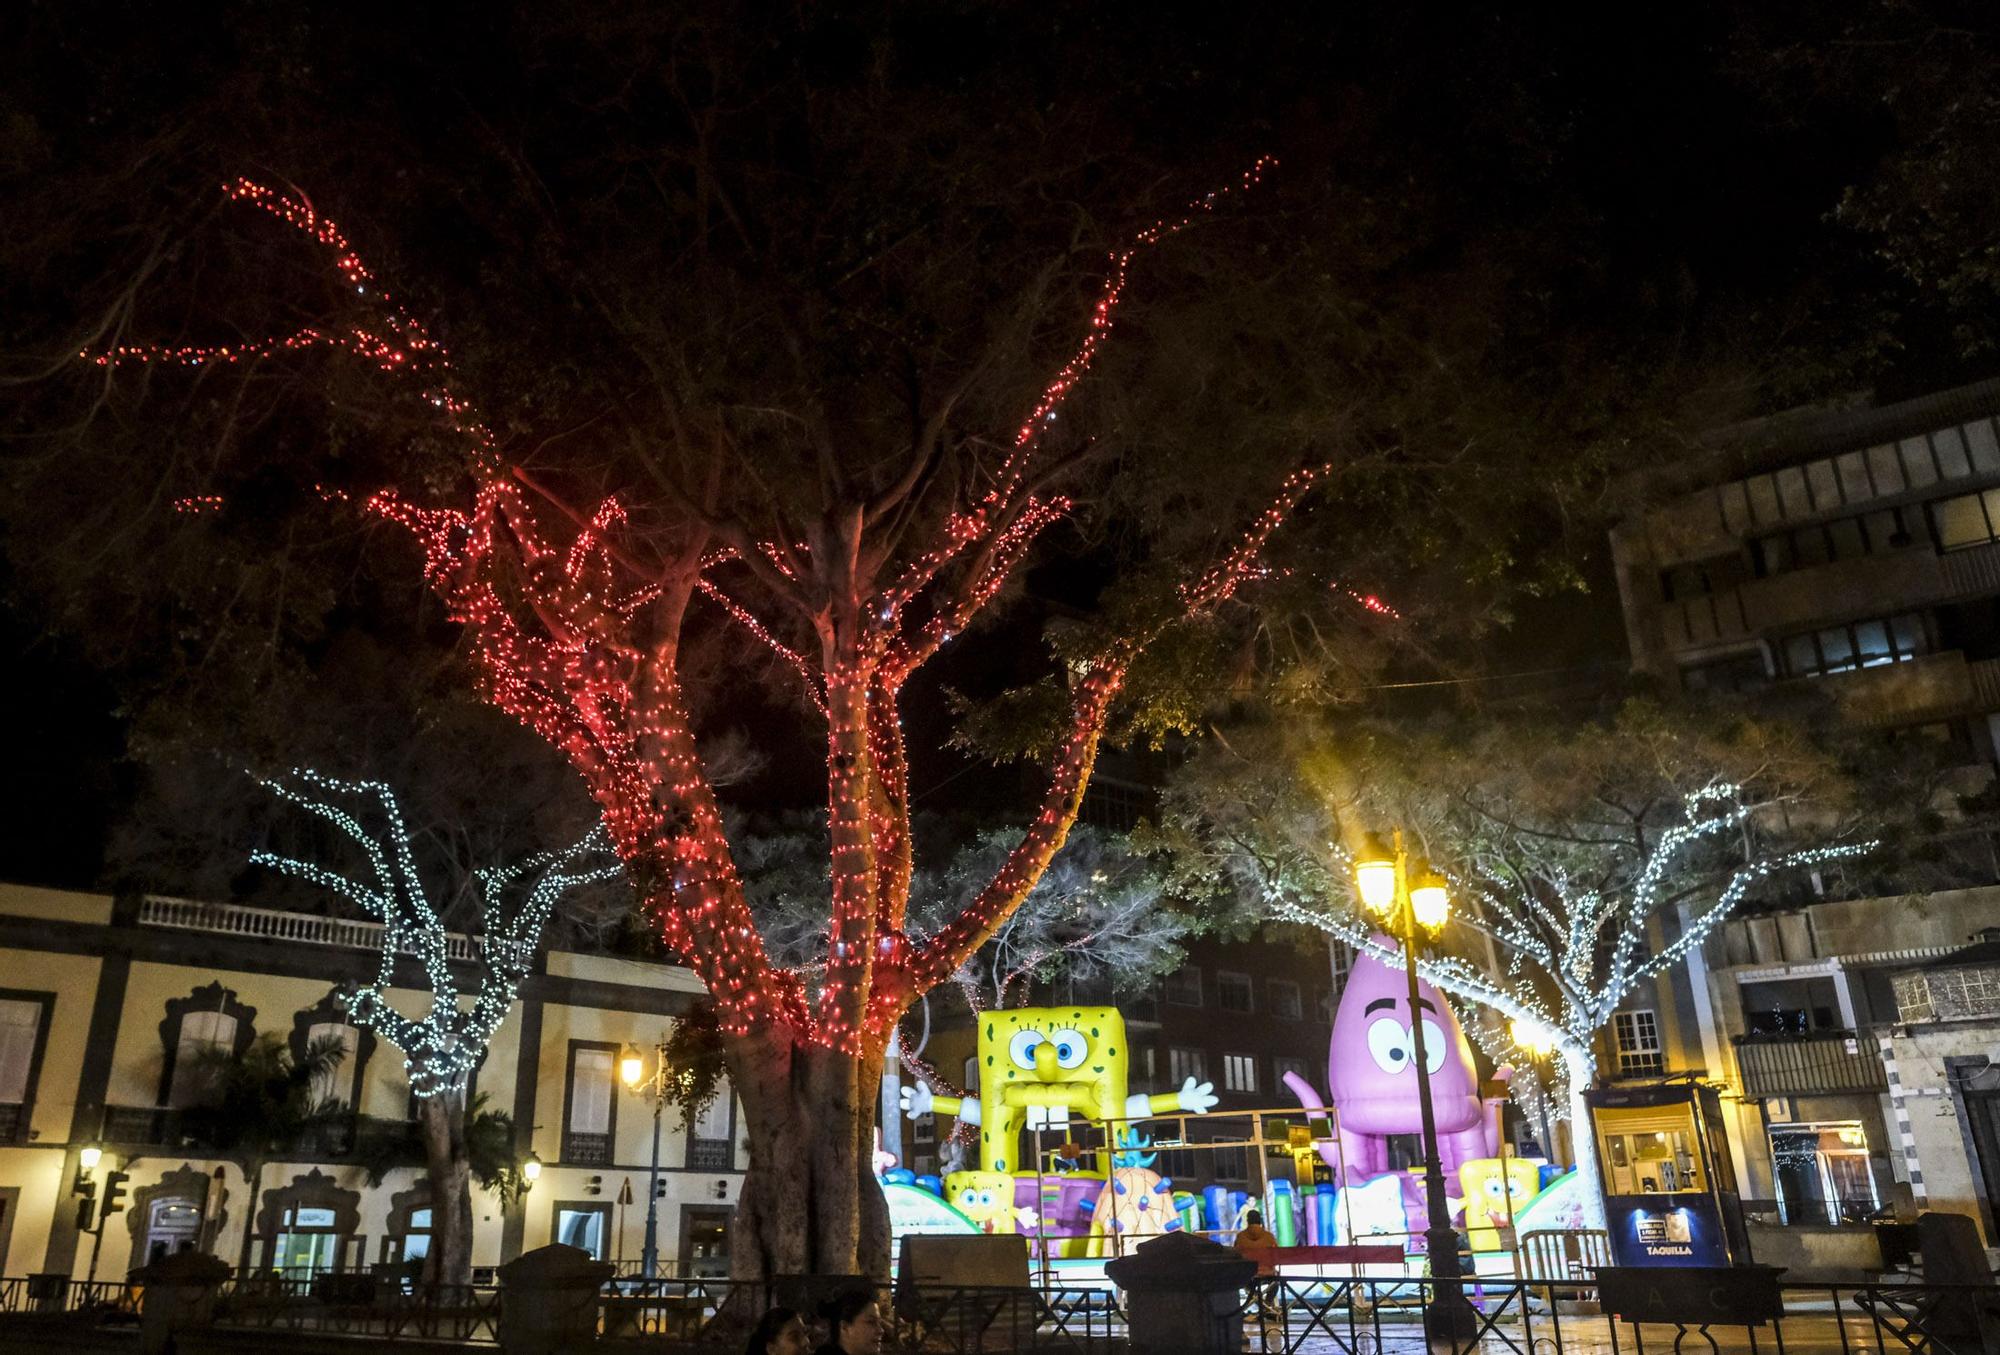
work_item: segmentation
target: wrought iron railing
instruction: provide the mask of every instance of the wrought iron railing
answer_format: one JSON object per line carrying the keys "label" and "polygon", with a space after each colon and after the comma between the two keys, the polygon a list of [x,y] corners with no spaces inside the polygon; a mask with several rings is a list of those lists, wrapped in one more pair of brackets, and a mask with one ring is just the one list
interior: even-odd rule
{"label": "wrought iron railing", "polygon": [[1886,1071],[1874,1040],[1848,1031],[1795,1036],[1743,1037],[1734,1043],[1745,1096],[1753,1098],[1850,1092],[1879,1092],[1887,1089]]}

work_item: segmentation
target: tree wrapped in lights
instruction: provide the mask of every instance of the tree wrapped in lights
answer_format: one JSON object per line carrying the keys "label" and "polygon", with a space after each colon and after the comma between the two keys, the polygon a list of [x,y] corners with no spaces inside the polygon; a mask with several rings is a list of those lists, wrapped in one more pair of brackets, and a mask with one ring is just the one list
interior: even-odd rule
{"label": "tree wrapped in lights", "polygon": [[[1843,841],[1837,806],[1847,791],[1834,767],[1785,730],[1736,728],[1723,733],[1677,726],[1652,709],[1632,705],[1607,725],[1565,729],[1502,724],[1461,742],[1449,733],[1410,736],[1368,727],[1301,738],[1260,766],[1222,754],[1170,795],[1169,836],[1181,861],[1178,890],[1248,899],[1264,916],[1313,928],[1398,965],[1401,953],[1378,945],[1356,897],[1345,842],[1377,821],[1402,822],[1451,884],[1454,903],[1446,950],[1419,958],[1419,972],[1438,988],[1496,1012],[1506,1033],[1489,1031],[1488,1053],[1525,1062],[1553,1051],[1562,1064],[1547,1080],[1567,1098],[1570,1123],[1586,1123],[1580,1097],[1597,1079],[1596,1041],[1622,1003],[1682,963],[1760,886],[1779,876],[1827,867],[1871,851],[1874,842]],[[1574,1153],[1588,1209],[1602,1200],[1595,1157],[1583,1146]],[[1719,766],[1744,774],[1745,782],[1692,778]],[[1528,1099],[1541,1089],[1538,1079],[1522,1082]]]}
{"label": "tree wrapped in lights", "polygon": [[[512,865],[475,870],[481,923],[473,945],[479,983],[466,1006],[450,952],[451,935],[424,887],[397,799],[386,784],[335,779],[304,769],[262,783],[275,795],[327,824],[362,850],[367,872],[357,877],[322,864],[260,850],[250,860],[336,894],[384,925],[375,980],[336,994],[357,1025],[374,1031],[400,1050],[419,1111],[433,1211],[433,1232],[425,1269],[432,1282],[459,1285],[470,1283],[471,1202],[467,1110],[468,1082],[514,1002],[554,907],[572,890],[616,877],[622,871],[601,825],[567,850],[534,854]],[[429,1008],[420,1018],[407,1017],[390,1002],[398,961],[413,956],[423,968],[429,995]],[[380,817],[380,832],[366,826],[362,814]]]}
{"label": "tree wrapped in lights", "polygon": [[[1010,433],[995,437],[973,423],[971,392],[1025,337],[1013,320],[987,335],[988,351],[941,384],[914,388],[894,421],[869,415],[836,430],[833,392],[808,392],[796,418],[668,394],[655,441],[637,445],[631,479],[609,494],[597,468],[575,478],[595,491],[594,507],[577,507],[541,469],[514,463],[456,383],[444,349],[362,261],[340,230],[303,199],[239,179],[226,195],[289,225],[323,251],[356,318],[226,347],[117,347],[83,355],[106,368],[251,366],[324,349],[365,364],[420,403],[464,448],[465,498],[443,507],[392,488],[335,500],[407,529],[423,548],[424,576],[467,638],[483,695],[565,755],[601,808],[608,837],[665,945],[709,987],[755,1164],[738,1210],[732,1259],[738,1276],[879,1269],[887,1265],[887,1211],[872,1179],[873,1099],[890,1033],[912,1001],[957,973],[1033,891],[1074,823],[1107,722],[1148,646],[1177,623],[1212,613],[1261,576],[1266,542],[1327,469],[1314,461],[1282,478],[1243,533],[1118,591],[1088,643],[1066,656],[1062,714],[1030,820],[959,910],[922,936],[908,920],[914,857],[900,704],[911,678],[987,609],[1045,532],[1077,507],[1063,485],[1105,450],[1094,441],[1061,438],[1058,417],[1103,348],[1139,257],[1216,208],[1237,189],[1209,194],[1115,250],[1080,341]],[[683,684],[690,617],[700,611],[767,649],[792,675],[825,728],[830,915],[819,960],[807,968],[775,959],[746,900],[696,733],[696,703]],[[1046,274],[1030,287],[1021,315],[1038,315]],[[1252,186],[1267,167],[1260,160],[1236,188]]]}

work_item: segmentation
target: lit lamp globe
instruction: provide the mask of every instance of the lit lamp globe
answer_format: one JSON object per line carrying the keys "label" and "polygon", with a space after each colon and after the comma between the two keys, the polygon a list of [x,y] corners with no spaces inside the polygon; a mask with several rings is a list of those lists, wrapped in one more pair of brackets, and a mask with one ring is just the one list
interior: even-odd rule
{"label": "lit lamp globe", "polygon": [[93,1144],[84,1146],[79,1152],[79,1161],[83,1170],[87,1172],[95,1171],[101,1161],[102,1153],[101,1147]]}
{"label": "lit lamp globe", "polygon": [[542,1164],[538,1156],[531,1152],[523,1162],[520,1169],[522,1178],[530,1185],[537,1181],[542,1172]]}
{"label": "lit lamp globe", "polygon": [[627,1047],[621,1056],[619,1070],[621,1079],[628,1089],[637,1089],[644,1076],[644,1060],[635,1048]]}
{"label": "lit lamp globe", "polygon": [[1517,1018],[1510,1023],[1510,1035],[1514,1045],[1536,1058],[1548,1057],[1555,1045],[1555,1033],[1547,1026],[1531,1019]]}
{"label": "lit lamp globe", "polygon": [[1354,857],[1353,870],[1357,891],[1365,908],[1376,914],[1386,916],[1393,912],[1396,902],[1397,873],[1395,857],[1376,834],[1366,834]]}
{"label": "lit lamp globe", "polygon": [[1448,890],[1444,881],[1439,875],[1427,869],[1420,874],[1416,883],[1410,890],[1411,911],[1415,921],[1427,931],[1435,933],[1442,928],[1448,918],[1450,904]]}

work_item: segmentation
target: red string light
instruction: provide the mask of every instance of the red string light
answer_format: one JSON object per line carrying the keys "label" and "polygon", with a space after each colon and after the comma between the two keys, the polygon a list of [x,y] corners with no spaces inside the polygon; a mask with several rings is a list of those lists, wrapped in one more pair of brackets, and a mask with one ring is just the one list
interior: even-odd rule
{"label": "red string light", "polygon": [[[1074,822],[1108,713],[1149,634],[1113,640],[1073,687],[1069,725],[1035,816],[995,877],[962,914],[922,943],[903,932],[910,878],[907,757],[897,706],[906,679],[993,600],[1042,532],[1072,508],[1064,497],[1040,498],[1022,488],[1041,433],[1090,366],[1110,329],[1137,255],[1213,208],[1233,188],[1206,195],[1178,218],[1153,223],[1116,254],[1081,344],[1038,398],[997,478],[973,509],[947,514],[929,546],[875,566],[888,587],[865,580],[849,593],[853,619],[835,626],[815,662],[708,574],[745,561],[731,548],[707,550],[687,578],[642,577],[613,543],[629,527],[621,502],[607,497],[589,517],[570,512],[564,541],[549,537],[518,476],[504,474],[491,432],[448,383],[449,357],[421,323],[396,304],[337,227],[305,201],[239,179],[224,190],[314,241],[375,318],[340,329],[310,329],[256,343],[208,347],[122,346],[88,358],[99,363],[239,364],[319,346],[345,350],[413,388],[468,443],[479,486],[469,510],[421,506],[386,488],[365,498],[364,512],[402,525],[422,545],[424,577],[467,633],[484,696],[566,755],[600,806],[613,844],[668,946],[707,984],[726,1035],[782,1025],[791,1041],[859,1054],[877,1052],[911,1000],[950,975],[1033,888]],[[699,593],[798,672],[826,718],[832,900],[824,963],[799,971],[773,965],[746,901],[677,678],[678,634],[653,632],[655,603]],[[1180,593],[1188,611],[1214,607],[1257,573],[1261,546],[1321,472],[1296,472],[1232,551]],[[761,542],[757,551],[804,596],[825,597],[832,568],[803,543]],[[214,511],[219,496],[197,496],[175,503],[180,511]],[[1246,189],[1274,162],[1263,158],[1242,177]],[[315,485],[329,502],[346,495]]]}

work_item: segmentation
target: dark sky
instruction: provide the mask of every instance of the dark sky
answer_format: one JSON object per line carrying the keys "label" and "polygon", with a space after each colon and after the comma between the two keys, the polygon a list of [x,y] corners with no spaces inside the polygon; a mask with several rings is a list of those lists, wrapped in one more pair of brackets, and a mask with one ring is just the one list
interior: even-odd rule
{"label": "dark sky", "polygon": [[[833,97],[885,61],[955,114],[990,100],[996,117],[1069,114],[1102,143],[1108,183],[1134,163],[1172,173],[1276,149],[1302,166],[1300,177],[1351,175],[1386,221],[1422,220],[1422,250],[1391,265],[1419,277],[1482,257],[1563,290],[1538,362],[1568,342],[1648,370],[1712,360],[1781,312],[1829,318],[1822,384],[1855,379],[1839,366],[1841,296],[1873,284],[1867,250],[1829,220],[1846,187],[1867,180],[1897,131],[1863,96],[1798,107],[1765,83],[1740,7],[1698,3],[1669,9],[1397,6],[1224,6],[1169,22],[1152,6],[692,6],[692,33],[710,24],[718,47]],[[129,249],[117,218],[187,212],[186,180],[249,171],[318,184],[343,204],[388,187],[413,210],[377,229],[441,296],[475,294],[499,251],[453,235],[511,169],[496,147],[527,147],[561,211],[566,166],[608,163],[592,132],[611,105],[634,127],[674,110],[645,108],[633,77],[654,34],[637,18],[572,31],[548,12],[502,5],[359,8],[274,3],[162,7],[33,4],[0,69],[0,186],[40,224],[63,219],[49,195],[74,175],[80,227],[62,251]],[[0,877],[84,884],[99,876],[102,840],[140,779],[121,760],[120,680],[73,638],[38,580],[15,574],[0,634],[15,710]],[[1553,655],[1566,664],[1616,654],[1622,639],[1599,559],[1580,560],[1596,596],[1524,604],[1519,628],[1485,642],[1502,668]],[[41,351],[85,320],[58,310],[62,287],[41,287],[7,347]],[[968,764],[930,752],[918,766],[919,795]],[[960,664],[981,671],[1017,644],[1003,636]],[[802,152],[776,141],[765,150],[779,168]],[[1762,396],[1707,390],[1720,409]],[[882,138],[923,136],[923,126],[882,126]],[[10,545],[35,528],[14,509]]]}

